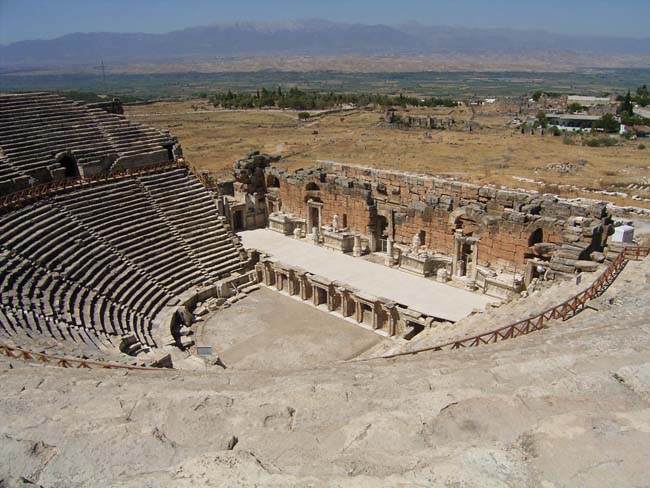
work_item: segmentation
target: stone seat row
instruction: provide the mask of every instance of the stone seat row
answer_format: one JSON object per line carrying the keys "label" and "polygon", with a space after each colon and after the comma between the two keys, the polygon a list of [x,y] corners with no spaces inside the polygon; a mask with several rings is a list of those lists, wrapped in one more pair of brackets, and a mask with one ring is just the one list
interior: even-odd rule
{"label": "stone seat row", "polygon": [[18,178],[22,176],[22,174],[8,163],[6,159],[0,157],[0,182],[4,182],[4,181],[8,182],[14,180],[12,179]]}
{"label": "stone seat row", "polygon": [[[154,341],[155,319],[167,304],[178,303],[176,297],[193,287],[206,285],[243,268],[245,258],[224,226],[212,196],[187,170],[172,170],[146,176],[124,178],[42,200],[18,210],[0,215],[0,304],[10,315],[12,327],[20,327],[21,321],[33,337],[36,330],[62,341],[71,339],[68,329],[121,341],[126,337],[133,337],[127,349],[134,354],[157,346]],[[168,197],[174,192],[183,196],[180,204]]]}
{"label": "stone seat row", "polygon": [[[36,316],[28,312],[0,307],[0,340],[19,347],[29,343],[30,351],[60,357],[75,357],[100,362],[117,363],[127,365],[151,366],[152,360],[141,360],[122,354],[114,338],[97,334],[92,331],[63,326],[59,323]],[[22,324],[27,324],[36,327],[40,325],[41,329],[37,334]]]}
{"label": "stone seat row", "polygon": [[114,147],[107,141],[99,135],[93,133],[81,132],[68,137],[64,143],[54,132],[48,140],[44,140],[32,139],[23,147],[12,148],[3,143],[4,150],[12,154],[12,164],[23,162],[33,161],[46,155],[50,155],[69,150],[77,159],[85,159],[89,156],[94,157],[98,157],[102,154],[113,154],[117,153]]}
{"label": "stone seat row", "polygon": [[45,128],[66,127],[77,128],[87,127],[99,130],[95,122],[94,115],[87,112],[78,112],[72,113],[55,109],[48,111],[42,111],[32,114],[25,113],[24,111],[16,114],[8,114],[3,111],[0,120],[0,127],[12,134],[21,134],[25,135],[31,130],[36,131],[35,136],[43,132]]}
{"label": "stone seat row", "polygon": [[[177,142],[167,132],[130,122],[122,116],[109,113],[99,108],[89,107],[57,95],[45,95],[17,94],[13,95],[0,95],[0,147],[12,167],[23,174],[44,182],[52,181],[52,167],[60,167],[55,158],[58,153],[70,151],[77,163],[83,165],[95,163],[107,169],[122,156],[140,156],[170,148]],[[26,183],[16,182],[14,187],[8,184],[1,189],[2,193],[9,193],[24,187]],[[2,176],[1,181],[9,181],[9,176]]]}
{"label": "stone seat row", "polygon": [[[78,205],[80,199],[76,195],[74,207],[66,207],[66,196],[56,199],[60,204],[95,233],[103,238],[120,252],[149,273],[160,283],[176,294],[191,286],[207,281],[208,277],[202,274],[198,267],[192,265],[192,259],[183,248],[183,243],[173,234],[173,230],[157,213],[149,203],[144,193],[136,183],[131,180],[113,187],[113,196],[117,199],[114,203],[104,198],[98,203],[93,197],[95,188],[83,192],[85,205]],[[151,250],[161,253],[173,252],[173,256],[168,255],[167,261],[162,263],[151,258]],[[104,197],[106,193],[99,186],[96,191]]]}
{"label": "stone seat row", "polygon": [[[41,316],[34,312],[20,309],[14,309],[0,306],[0,334],[5,337],[13,339],[15,343],[21,335],[30,338],[30,344],[40,344],[43,349],[51,354],[64,353],[69,353],[72,348],[74,355],[87,357],[97,350],[107,349],[115,347],[108,338],[89,330],[76,328],[57,320]],[[61,344],[67,344],[69,347],[61,347]],[[53,343],[47,339],[54,339]],[[75,344],[70,347],[70,343]]]}
{"label": "stone seat row", "polygon": [[[79,245],[73,241],[74,233],[70,232],[68,240],[62,239],[36,241],[27,248],[19,249],[27,256],[32,259],[31,269],[37,269],[40,262],[48,277],[57,276],[57,282],[62,282],[72,277],[76,282],[118,303],[123,307],[131,307],[151,319],[159,312],[164,304],[171,296],[162,289],[152,284],[149,279],[138,270],[123,264],[118,266],[111,265],[111,260],[115,261],[109,249],[97,249],[96,245],[92,249],[80,247],[73,252],[68,258],[59,259],[55,250],[48,247],[52,242],[61,241],[64,245],[69,244],[71,248]],[[35,293],[23,292],[21,294],[29,297]],[[48,254],[54,252],[51,259],[44,259]],[[9,283],[13,282],[10,277],[3,277]],[[15,247],[12,252],[19,252]],[[12,245],[11,241],[4,244]],[[44,234],[46,240],[48,234]]]}
{"label": "stone seat row", "polygon": [[[164,178],[141,177],[139,178],[152,196],[160,210],[172,224],[179,230],[184,241],[188,243],[191,252],[209,272],[213,276],[218,276],[224,273],[224,265],[227,272],[231,271],[232,264],[239,259],[239,252],[232,242],[222,223],[215,204],[209,194],[193,175],[188,175],[185,169],[171,172]],[[180,203],[169,197],[174,192],[181,196]],[[183,195],[192,195],[192,200],[183,199]]]}
{"label": "stone seat row", "polygon": [[88,328],[110,335],[117,336],[127,335],[134,333],[143,346],[152,346],[153,342],[150,335],[151,321],[135,311],[111,300],[91,289],[74,282],[56,277],[44,269],[32,266],[28,261],[15,257],[0,261],[0,276],[2,284],[2,303],[13,307],[37,311],[45,316],[63,320],[77,327]]}
{"label": "stone seat row", "polygon": [[[165,298],[166,292],[162,288],[151,283],[151,278],[121,260],[110,247],[93,241],[88,234],[74,225],[67,225],[67,233],[36,247],[37,254],[26,254],[37,263],[43,263],[51,270],[55,270],[69,278],[96,289],[102,293],[143,312],[144,315],[154,316],[161,308],[160,301]],[[64,228],[57,228],[58,233]]]}
{"label": "stone seat row", "polygon": [[65,145],[73,149],[78,141],[102,140],[108,143],[102,131],[93,125],[92,121],[88,121],[83,124],[72,124],[69,120],[48,124],[41,120],[31,126],[9,127],[0,127],[2,134],[1,140],[5,151],[18,153],[41,149],[48,145]]}

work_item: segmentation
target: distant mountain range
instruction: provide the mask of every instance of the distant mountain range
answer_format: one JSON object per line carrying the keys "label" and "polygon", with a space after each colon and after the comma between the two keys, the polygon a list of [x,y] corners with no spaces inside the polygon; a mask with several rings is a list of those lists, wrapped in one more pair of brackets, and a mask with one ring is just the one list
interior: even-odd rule
{"label": "distant mountain range", "polygon": [[530,53],[553,52],[592,56],[650,56],[650,37],[644,39],[565,35],[539,31],[526,31],[503,29],[473,29],[457,27],[427,26],[415,23],[394,26],[339,23],[321,20],[303,20],[271,23],[243,23],[221,24],[189,28],[162,34],[126,33],[73,33],[49,40],[34,40],[22,41],[0,47],[0,66],[4,69],[32,67],[97,65],[101,61],[118,64],[219,59],[231,57],[296,55],[315,56],[360,55],[415,55],[448,54],[476,55],[481,53],[520,56]]}

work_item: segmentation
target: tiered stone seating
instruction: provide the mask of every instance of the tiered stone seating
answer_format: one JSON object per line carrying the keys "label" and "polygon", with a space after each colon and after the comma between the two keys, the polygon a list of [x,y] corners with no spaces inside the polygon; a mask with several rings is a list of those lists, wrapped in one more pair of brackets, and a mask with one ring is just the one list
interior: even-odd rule
{"label": "tiered stone seating", "polygon": [[29,173],[55,163],[54,156],[60,152],[69,150],[77,157],[78,161],[95,161],[102,157],[115,151],[101,130],[92,111],[87,110],[81,105],[63,97],[51,94],[11,95],[0,96],[0,145],[13,167]]}
{"label": "tiered stone seating", "polygon": [[243,266],[239,251],[226,230],[218,213],[216,205],[209,193],[198,180],[185,169],[139,177],[139,179],[152,197],[155,205],[162,214],[176,230],[181,239],[187,244],[191,256],[196,259],[212,278],[220,278]]}
{"label": "tiered stone seating", "polygon": [[14,189],[16,184],[16,180],[20,178],[24,175],[17,170],[9,164],[8,159],[4,156],[0,155],[0,194],[7,193]]}
{"label": "tiered stone seating", "polygon": [[135,123],[124,124],[124,119],[118,115],[103,113],[101,116],[103,129],[116,151],[123,155],[130,155],[157,150],[169,144],[170,138],[169,134],[150,127]]}
{"label": "tiered stone seating", "polygon": [[42,202],[0,217],[0,250],[4,251],[0,259],[0,287],[3,305],[14,310],[30,311],[74,328],[86,329],[109,336],[118,337],[135,336],[137,345],[130,352],[137,352],[155,346],[151,333],[153,318],[172,297],[139,269],[124,262],[118,254],[91,236],[57,208],[49,203]]}
{"label": "tiered stone seating", "polygon": [[123,156],[142,156],[158,151],[169,156],[164,156],[167,161],[173,159],[171,149],[176,141],[166,132],[146,127],[130,122],[122,116],[108,113],[98,108],[91,108],[56,94],[44,93],[0,95],[0,148],[5,159],[0,159],[0,189],[5,193],[9,192],[2,183],[19,175],[28,175],[43,183],[51,180],[50,168],[57,168],[57,154],[64,152],[72,154],[79,166],[89,163],[99,164],[106,171],[110,170],[117,159]]}
{"label": "tiered stone seating", "polygon": [[92,359],[99,359],[116,351],[116,347],[109,336],[105,336],[95,331],[83,328],[76,328],[65,322],[49,317],[44,316],[35,311],[27,309],[18,309],[0,305],[0,337],[6,338],[17,344],[29,343],[33,350],[44,353],[66,355],[72,354],[76,356]]}
{"label": "tiered stone seating", "polygon": [[0,336],[11,339],[18,347],[26,342],[38,351],[54,354],[72,354],[88,358],[113,356],[121,351],[134,355],[157,348],[154,338],[155,319],[165,305],[177,303],[176,297],[196,286],[214,282],[244,267],[237,244],[226,230],[210,193],[185,168],[136,177],[127,177],[42,200],[14,211],[0,215]]}
{"label": "tiered stone seating", "polygon": [[183,243],[174,233],[174,229],[163,220],[151,204],[147,194],[135,179],[126,179],[110,184],[96,187],[57,197],[56,202],[73,218],[79,221],[97,238],[114,248],[120,255],[148,273],[152,280],[158,283],[173,294],[180,294],[194,285],[200,285],[209,280],[208,276],[199,269],[198,263],[192,259]]}
{"label": "tiered stone seating", "polygon": [[[172,336],[171,331],[156,331],[164,319],[168,328],[176,305],[200,288],[243,268],[244,264],[237,244],[225,228],[209,192],[186,170],[174,170],[140,177],[123,175],[87,185],[32,203],[11,199],[12,204],[25,206],[0,215],[0,340],[12,342],[16,346],[57,355],[74,355],[88,358],[127,357],[151,351]],[[0,94],[0,195],[67,176],[75,169],[82,175],[150,166],[173,159],[174,138],[167,133],[127,121],[124,117],[81,104],[52,93]],[[51,196],[62,188],[51,187]]]}

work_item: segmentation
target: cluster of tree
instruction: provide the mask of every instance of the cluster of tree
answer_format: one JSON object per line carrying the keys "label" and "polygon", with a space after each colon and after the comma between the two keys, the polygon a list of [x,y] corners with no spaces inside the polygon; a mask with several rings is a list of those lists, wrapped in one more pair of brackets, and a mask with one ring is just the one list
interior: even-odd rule
{"label": "cluster of tree", "polygon": [[634,96],[629,90],[626,95],[617,97],[617,101],[621,102],[620,111],[621,116],[626,115],[630,117],[634,117],[634,105],[637,104],[643,107],[650,105],[650,91],[645,84],[636,89]]}
{"label": "cluster of tree", "polygon": [[639,116],[634,113],[634,108],[635,104],[644,107],[650,105],[650,91],[647,86],[644,84],[636,90],[636,94],[632,95],[630,91],[624,96],[619,96],[617,100],[621,102],[619,109],[619,113],[622,123],[629,126],[636,125],[646,125],[650,124],[650,120]]}
{"label": "cluster of tree", "polygon": [[545,95],[550,98],[557,98],[563,95],[561,93],[553,92],[549,92],[538,90],[533,93],[531,98],[535,101],[538,102],[541,98],[544,94]]}
{"label": "cluster of tree", "polygon": [[592,128],[596,129],[600,129],[607,133],[618,133],[620,129],[620,123],[616,119],[614,115],[610,114],[604,114],[599,120],[594,122]]}
{"label": "cluster of tree", "polygon": [[312,110],[334,109],[346,105],[353,105],[359,107],[374,105],[383,107],[396,106],[402,106],[433,107],[438,106],[453,107],[458,104],[453,100],[433,97],[424,99],[400,95],[396,97],[381,94],[317,92],[306,92],[294,87],[286,91],[279,87],[275,91],[262,88],[253,93],[234,93],[230,91],[213,94],[210,98],[211,103],[224,108],[235,109],[269,108],[273,107],[305,111]]}
{"label": "cluster of tree", "polygon": [[585,110],[585,107],[575,101],[567,106],[567,109],[568,113],[574,113],[581,112]]}

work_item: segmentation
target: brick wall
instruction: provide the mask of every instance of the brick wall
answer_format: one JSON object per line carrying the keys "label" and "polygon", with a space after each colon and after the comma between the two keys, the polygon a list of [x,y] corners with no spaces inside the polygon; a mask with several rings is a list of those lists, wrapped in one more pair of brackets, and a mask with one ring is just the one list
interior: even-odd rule
{"label": "brick wall", "polygon": [[[306,202],[310,197],[322,202],[323,224],[331,224],[334,214],[338,214],[341,225],[346,219],[348,228],[365,235],[379,226],[378,215],[393,219],[395,242],[410,245],[415,234],[424,232],[424,247],[450,256],[453,252],[454,233],[457,228],[462,228],[466,235],[480,237],[478,264],[505,269],[521,269],[530,255],[529,240],[536,229],[542,229],[543,242],[563,245],[568,224],[571,218],[579,217],[582,227],[577,233],[583,237],[585,247],[590,245],[591,231],[609,219],[605,206],[601,201],[578,204],[560,199],[553,195],[542,195],[532,192],[481,186],[435,177],[328,162],[320,162],[318,167],[289,174],[277,168],[266,169],[267,173],[278,178],[283,211],[307,218],[308,207]],[[307,191],[309,183],[318,185],[319,191]]]}

